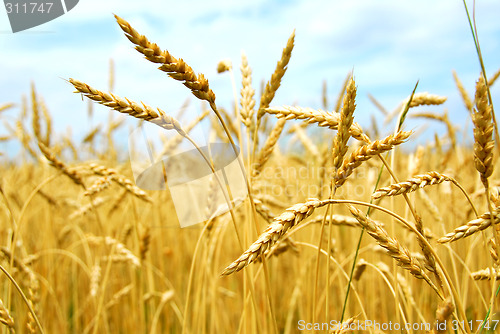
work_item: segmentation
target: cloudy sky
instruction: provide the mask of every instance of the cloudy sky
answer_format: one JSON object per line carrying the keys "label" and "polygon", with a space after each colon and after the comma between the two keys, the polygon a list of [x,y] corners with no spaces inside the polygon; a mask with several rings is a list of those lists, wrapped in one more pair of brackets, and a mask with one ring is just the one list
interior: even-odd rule
{"label": "cloudy sky", "polygon": [[[318,0],[274,1],[200,1],[111,1],[81,0],[76,7],[65,15],[50,22],[23,32],[12,34],[5,9],[0,11],[0,105],[6,102],[20,103],[22,94],[29,94],[30,82],[34,82],[55,118],[56,131],[64,132],[70,126],[75,136],[82,135],[98,122],[107,120],[108,110],[96,107],[93,123],[87,119],[86,105],[64,79],[76,78],[102,90],[107,90],[109,61],[114,59],[116,76],[115,93],[175,113],[188,97],[192,99],[190,111],[192,116],[200,112],[200,105],[181,84],[169,78],[137,53],[116,24],[112,12],[124,18],[141,33],[177,57],[183,58],[195,71],[204,73],[216,95],[218,105],[229,109],[233,100],[230,78],[227,74],[216,74],[216,65],[222,59],[230,58],[235,68],[236,82],[240,82],[239,68],[242,50],[246,53],[253,72],[254,86],[258,92],[261,80],[268,80],[292,31],[296,29],[295,45],[289,67],[273,105],[294,104],[316,108],[321,107],[322,80],[327,80],[329,99],[333,103],[347,73],[353,70],[358,88],[356,120],[363,125],[370,126],[370,114],[380,115],[366,96],[372,93],[389,111],[410,94],[416,82],[420,80],[418,91],[425,91],[449,97],[446,105],[427,109],[442,112],[446,108],[455,123],[469,122],[452,77],[452,69],[456,70],[471,95],[480,70],[462,0],[422,1],[322,1]],[[476,13],[477,25],[487,72],[490,76],[500,68],[500,19],[500,2],[495,0],[477,1]],[[498,99],[500,88],[500,82],[492,90],[494,99]],[[429,134],[444,131],[444,127],[434,126]],[[13,118],[18,111],[14,109],[3,114]],[[6,133],[0,124],[0,135]]]}

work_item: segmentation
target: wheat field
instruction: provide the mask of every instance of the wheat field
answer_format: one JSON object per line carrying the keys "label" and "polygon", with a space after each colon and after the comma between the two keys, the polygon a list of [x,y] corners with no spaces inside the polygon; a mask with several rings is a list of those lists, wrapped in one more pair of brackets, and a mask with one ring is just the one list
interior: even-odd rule
{"label": "wheat field", "polygon": [[[500,150],[497,125],[490,91],[500,74],[478,73],[474,92],[467,92],[457,73],[452,73],[470,124],[453,124],[448,114],[432,110],[446,103],[447,97],[416,90],[401,98],[401,103],[392,113],[370,96],[378,110],[369,128],[357,123],[355,72],[348,74],[336,99],[330,99],[324,88],[322,109],[272,103],[293,54],[295,31],[289,35],[275,69],[258,93],[251,67],[244,53],[239,61],[221,61],[216,68],[233,82],[235,105],[223,110],[206,77],[133,28],[124,18],[115,16],[118,26],[139,54],[137,61],[146,61],[166,73],[165,80],[178,80],[203,104],[198,115],[187,121],[139,101],[133,101],[113,91],[113,72],[109,74],[110,87],[95,87],[77,78],[68,78],[68,94],[79,93],[91,112],[94,103],[137,120],[138,125],[151,123],[174,135],[161,141],[160,156],[170,156],[186,143],[203,155],[211,172],[217,168],[190,133],[204,122],[211,123],[209,137],[241,153],[236,168],[243,172],[244,199],[215,198],[222,181],[215,175],[203,204],[209,220],[181,229],[173,188],[160,190],[140,188],[132,166],[112,139],[121,122],[111,121],[104,127],[91,128],[80,143],[60,136],[52,128],[51,115],[34,82],[26,99],[0,101],[0,114],[9,132],[0,141],[21,143],[20,160],[2,164],[0,183],[0,263],[2,271],[0,302],[0,320],[3,332],[18,333],[387,333],[494,333],[500,318],[498,273],[500,236],[500,177],[495,165]],[[447,132],[424,144],[418,144],[419,129],[407,129],[406,119],[445,125]],[[473,145],[468,146],[458,139],[472,127]],[[227,213],[213,214],[218,201],[229,202]]]}

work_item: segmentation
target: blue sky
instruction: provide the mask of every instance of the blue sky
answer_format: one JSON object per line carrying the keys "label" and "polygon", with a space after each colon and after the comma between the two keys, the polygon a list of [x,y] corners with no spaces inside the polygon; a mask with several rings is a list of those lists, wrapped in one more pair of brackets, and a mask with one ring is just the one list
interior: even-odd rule
{"label": "blue sky", "polygon": [[[247,1],[108,1],[80,0],[79,4],[65,15],[41,26],[12,35],[5,10],[0,10],[0,105],[7,102],[19,103],[22,94],[29,94],[30,81],[34,82],[54,117],[56,130],[64,133],[69,126],[76,137],[88,132],[92,124],[107,121],[109,112],[103,107],[95,107],[95,120],[87,120],[86,105],[63,78],[76,78],[102,90],[107,90],[109,59],[114,59],[116,78],[115,93],[175,113],[187,98],[191,98],[190,112],[192,116],[200,112],[200,105],[183,85],[169,78],[137,53],[116,24],[112,12],[127,20],[140,32],[177,57],[183,58],[195,71],[204,73],[216,95],[218,106],[230,108],[233,100],[230,79],[226,74],[216,74],[216,65],[222,59],[232,59],[237,84],[241,79],[239,68],[242,49],[246,53],[253,72],[254,87],[258,93],[261,80],[268,80],[292,30],[296,29],[295,46],[288,70],[272,105],[292,104],[320,108],[322,80],[327,80],[329,99],[333,103],[347,73],[353,69],[358,89],[356,121],[368,127],[371,113],[381,116],[367,98],[368,93],[373,95],[390,111],[409,95],[418,79],[419,90],[449,97],[445,105],[424,109],[442,112],[446,107],[454,123],[463,124],[470,121],[453,81],[452,70],[456,70],[471,95],[479,73],[479,66],[462,1],[456,0],[426,1],[265,1],[261,0]],[[477,25],[487,72],[490,76],[499,68],[500,40],[500,1],[477,1],[476,13]],[[443,132],[445,127],[434,125],[428,132],[430,138],[434,131]],[[495,100],[500,93],[500,82],[491,89]],[[9,117],[15,117],[17,109],[3,113]],[[6,134],[0,124],[0,135]],[[408,124],[412,127],[425,122]]]}

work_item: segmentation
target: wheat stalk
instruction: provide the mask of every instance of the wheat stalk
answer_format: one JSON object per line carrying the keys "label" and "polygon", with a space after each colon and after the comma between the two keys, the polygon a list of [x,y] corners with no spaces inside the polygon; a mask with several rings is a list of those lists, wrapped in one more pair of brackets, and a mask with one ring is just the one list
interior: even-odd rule
{"label": "wheat stalk", "polygon": [[446,111],[443,115],[439,115],[435,113],[419,112],[421,113],[413,113],[410,117],[417,118],[424,118],[436,120],[442,122],[446,125],[449,137],[450,137],[452,150],[456,148],[456,143],[455,130],[449,119],[447,112]]}
{"label": "wheat stalk", "polygon": [[[439,95],[430,94],[426,92],[422,92],[420,93],[414,93],[400,103],[399,106],[386,116],[384,123],[387,124],[398,115],[400,115],[407,107],[410,108],[416,107],[424,105],[438,105],[444,103],[447,99],[446,97],[438,96]],[[410,97],[411,99],[410,103],[409,103]]]}
{"label": "wheat stalk", "polygon": [[82,143],[90,143],[94,140],[97,135],[101,130],[101,127],[102,126],[98,125],[88,132],[84,137],[82,141]]}
{"label": "wheat stalk", "polygon": [[[335,214],[331,214],[333,215],[327,215],[326,218],[326,224],[330,224],[339,226],[358,227],[359,225],[357,221],[354,217],[345,215]],[[323,219],[324,219],[324,215],[318,215],[314,217],[309,219],[308,222],[312,224],[322,223]]]}
{"label": "wheat stalk", "polygon": [[141,261],[145,260],[147,254],[150,248],[151,237],[150,228],[146,226],[145,230],[140,237],[140,241],[139,252]]}
{"label": "wheat stalk", "polygon": [[40,123],[40,113],[34,84],[32,82],[31,87],[31,96],[32,104],[33,118],[32,123],[34,135],[38,142],[42,142],[47,145],[44,141],[42,137]]}
{"label": "wheat stalk", "polygon": [[349,331],[351,326],[359,315],[357,315],[355,316],[350,318],[338,325],[334,332],[331,333],[333,334],[341,334],[345,333]]}

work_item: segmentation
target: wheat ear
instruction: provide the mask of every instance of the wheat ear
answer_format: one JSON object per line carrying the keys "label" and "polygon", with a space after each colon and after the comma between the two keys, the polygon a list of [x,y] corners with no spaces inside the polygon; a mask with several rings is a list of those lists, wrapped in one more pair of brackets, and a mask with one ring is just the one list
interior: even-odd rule
{"label": "wheat ear", "polygon": [[472,118],[474,125],[474,155],[475,167],[480,174],[481,180],[484,186],[487,187],[487,180],[493,171],[493,150],[494,146],[493,135],[493,127],[491,106],[488,104],[487,89],[483,78],[481,75],[476,85],[475,103],[476,107],[472,113]]}
{"label": "wheat ear", "polygon": [[181,136],[186,137],[186,133],[177,120],[173,117],[168,115],[162,110],[158,108],[155,110],[151,107],[143,103],[139,104],[126,98],[124,99],[117,96],[111,93],[102,92],[84,83],[74,79],[69,79],[69,82],[77,89],[76,93],[83,93],[86,97],[121,113],[124,113],[137,118],[149,121],[167,130],[175,129]]}
{"label": "wheat ear", "polygon": [[35,137],[38,142],[44,142],[44,141],[41,134],[40,117],[40,113],[38,101],[35,89],[35,86],[32,82],[31,87],[31,95],[32,105],[33,117],[32,122],[33,130]]}
{"label": "wheat ear", "polygon": [[425,105],[439,105],[444,103],[447,99],[447,97],[439,96],[434,94],[426,93],[428,92],[423,92],[421,93],[415,93],[410,103],[410,108]]}
{"label": "wheat ear", "polygon": [[85,238],[90,244],[97,245],[104,244],[108,246],[115,246],[115,253],[123,256],[127,258],[129,262],[133,264],[136,267],[140,267],[140,262],[139,258],[132,253],[125,245],[121,243],[117,240],[109,236],[103,237],[89,235]]}
{"label": "wheat ear", "polygon": [[416,258],[413,257],[408,249],[403,246],[401,246],[397,240],[388,236],[387,232],[379,225],[368,217],[365,216],[362,212],[351,205],[348,205],[349,209],[354,217],[358,220],[359,224],[365,228],[368,234],[376,240],[379,245],[387,250],[389,255],[396,260],[397,264],[411,273],[416,278],[425,280],[427,283],[437,291],[434,284],[426,274]]}
{"label": "wheat ear", "polygon": [[[311,108],[307,108],[290,106],[282,106],[280,107],[274,107],[263,109],[266,113],[272,114],[279,118],[294,119],[303,120],[310,124],[316,124],[321,127],[327,127],[334,130],[338,129],[340,118],[340,114],[335,112],[328,112],[320,109],[316,110]],[[368,143],[371,141],[366,134],[364,134],[360,125],[354,122],[350,128],[350,132],[351,136],[358,140]]]}
{"label": "wheat ear", "polygon": [[242,52],[242,61],[240,69],[242,76],[242,81],[241,98],[240,102],[241,106],[240,113],[242,120],[246,127],[250,128],[252,119],[254,113],[255,101],[254,97],[255,91],[252,87],[252,71],[248,63],[246,55]]}
{"label": "wheat ear", "polygon": [[287,66],[291,57],[291,54],[294,46],[295,30],[294,30],[289,38],[285,47],[283,50],[281,58],[278,62],[276,66],[275,70],[270,79],[266,84],[265,88],[261,96],[259,108],[257,115],[257,123],[259,123],[264,113],[263,109],[268,107],[272,101],[278,88],[280,87],[281,81],[287,69]]}
{"label": "wheat ear", "polygon": [[453,149],[455,149],[456,145],[455,129],[449,119],[447,112],[446,111],[443,115],[439,115],[435,113],[420,112],[422,113],[414,113],[410,116],[416,118],[424,118],[436,120],[442,122],[446,125],[449,137],[450,137],[452,150]]}
{"label": "wheat ear", "polygon": [[127,21],[116,15],[115,16],[117,22],[127,38],[135,45],[136,50],[145,56],[145,58],[154,63],[163,64],[158,68],[165,72],[175,80],[182,81],[185,86],[189,88],[194,95],[201,100],[205,100],[215,106],[215,95],[209,87],[208,81],[203,74],[196,75],[192,68],[181,59],[177,59],[171,55],[168,51],[160,49],[157,44],[150,42],[145,36],[138,33]]}
{"label": "wheat ear", "polygon": [[50,145],[52,130],[52,121],[49,110],[48,109],[43,99],[43,97],[40,101],[40,105],[42,113],[44,117],[46,126],[46,133],[45,135],[44,142],[47,146],[51,146]]}
{"label": "wheat ear", "polygon": [[341,167],[343,159],[346,153],[348,148],[347,143],[350,137],[349,129],[350,129],[353,123],[353,114],[355,109],[355,105],[356,89],[354,78],[351,77],[347,86],[345,95],[344,96],[342,109],[340,113],[340,117],[337,134],[334,143],[332,151],[333,161],[333,167],[337,170]]}
{"label": "wheat ear", "polygon": [[15,324],[14,320],[10,314],[8,310],[3,303],[3,302],[0,298],[0,323],[1,323],[8,327],[11,331],[11,333],[14,333],[14,328]]}
{"label": "wheat ear", "polygon": [[450,298],[446,298],[448,299],[442,301],[439,305],[436,311],[436,324],[433,332],[432,333],[440,334],[448,332],[446,330],[442,328],[444,326],[438,326],[439,323],[443,323],[447,321],[451,316],[455,309],[455,308]]}
{"label": "wheat ear", "polygon": [[[425,105],[438,105],[444,103],[447,99],[446,97],[438,96],[439,95],[430,94],[426,92],[419,93],[414,93],[404,100],[400,104],[396,109],[386,116],[384,123],[387,124],[398,115],[406,109],[406,107],[411,108],[420,106]],[[411,99],[408,106],[408,102],[411,97]]]}
{"label": "wheat ear", "polygon": [[0,112],[6,111],[7,110],[15,106],[15,104],[13,103],[6,103],[2,105],[0,105]]}
{"label": "wheat ear", "polygon": [[257,176],[261,172],[263,167],[270,157],[279,138],[282,132],[287,120],[282,118],[277,120],[276,124],[267,138],[262,149],[258,154],[256,162],[253,167],[253,177]]}
{"label": "wheat ear", "polygon": [[318,149],[306,132],[302,127],[297,124],[293,124],[291,128],[291,133],[295,133],[295,134],[307,151],[316,159],[318,158],[320,154]]}
{"label": "wheat ear", "polygon": [[111,185],[111,179],[106,176],[104,176],[99,178],[84,192],[84,196],[91,196],[97,194],[97,193],[102,191],[107,188]]}
{"label": "wheat ear", "polygon": [[429,185],[434,185],[439,184],[445,181],[457,182],[452,178],[434,171],[431,171],[424,174],[416,175],[409,179],[405,181],[398,183],[393,184],[387,187],[384,187],[377,190],[372,194],[372,198],[377,199],[386,196],[394,196],[402,194],[406,194],[414,191],[420,188],[423,188]]}
{"label": "wheat ear", "polygon": [[[334,214],[330,215],[327,215],[325,220],[326,224],[330,224],[339,226],[358,227],[359,227],[358,221],[355,218],[351,216],[345,215]],[[316,216],[309,219],[307,222],[311,224],[322,223],[324,217],[325,216],[320,214]],[[379,224],[383,226],[383,225],[384,224],[380,223]]]}
{"label": "wheat ear", "polygon": [[455,71],[453,71],[453,76],[457,87],[459,91],[463,101],[466,108],[469,112],[472,112],[473,108],[473,104],[468,92],[466,90]]}
{"label": "wheat ear", "polygon": [[336,187],[340,187],[352,173],[354,169],[360,166],[364,162],[368,160],[372,157],[393,149],[393,147],[401,144],[405,142],[411,134],[411,132],[400,132],[394,135],[390,135],[384,139],[375,141],[367,145],[363,145],[352,152],[350,156],[343,161],[342,166],[338,169],[334,180]]}
{"label": "wheat ear", "polygon": [[128,191],[137,197],[145,201],[149,202],[153,202],[152,198],[140,188],[133,184],[133,182],[113,169],[98,165],[94,163],[92,163],[87,166],[91,171],[98,175],[109,178],[110,180],[114,181]]}
{"label": "wheat ear", "polygon": [[268,249],[274,244],[291,228],[298,224],[313,213],[316,208],[323,206],[332,202],[329,200],[310,199],[306,202],[296,204],[289,208],[283,213],[274,219],[274,220],[264,231],[252,245],[235,261],[225,268],[221,275],[229,275],[235,272],[239,271],[253,262]]}
{"label": "wheat ear", "polygon": [[[79,174],[75,171],[69,168],[63,161],[59,160],[51,149],[47,146],[45,141],[41,134],[40,119],[40,115],[38,103],[34,85],[32,82],[31,89],[32,106],[33,114],[32,125],[36,140],[39,147],[41,151],[47,159],[53,166],[61,171],[73,180],[76,184],[84,186],[82,180]],[[26,138],[23,134],[22,139]],[[22,127],[21,123],[17,123],[21,126]]]}
{"label": "wheat ear", "polygon": [[79,185],[84,186],[83,181],[80,174],[74,169],[67,166],[64,162],[57,158],[53,151],[49,148],[42,142],[38,142],[38,145],[41,151],[50,163],[53,166],[69,177],[75,184]]}
{"label": "wheat ear", "polygon": [[[485,269],[479,270],[470,274],[474,280],[491,280],[492,276],[491,268],[487,268]],[[496,280],[500,280],[500,272],[493,270],[493,273],[496,279]]]}
{"label": "wheat ear", "polygon": [[351,73],[348,73],[344,80],[341,88],[339,92],[337,97],[335,106],[333,110],[334,112],[339,113],[342,106],[343,97],[346,90],[348,84],[351,78]]}
{"label": "wheat ear", "polygon": [[500,76],[500,69],[498,70],[489,78],[491,79],[488,79],[488,86],[491,87],[496,81]]}
{"label": "wheat ear", "polygon": [[268,223],[270,223],[275,219],[275,215],[272,213],[271,209],[264,204],[260,199],[254,198],[254,203],[257,213],[263,217]]}
{"label": "wheat ear", "polygon": [[452,242],[469,236],[477,232],[484,230],[489,227],[492,223],[492,217],[493,219],[493,223],[496,225],[500,223],[500,208],[497,207],[493,212],[493,218],[488,212],[481,215],[476,219],[470,221],[465,224],[454,229],[454,231],[449,233],[437,240],[439,243],[443,243]]}

